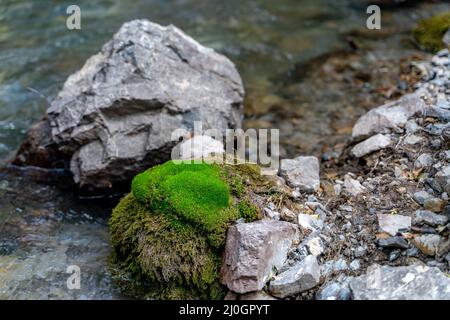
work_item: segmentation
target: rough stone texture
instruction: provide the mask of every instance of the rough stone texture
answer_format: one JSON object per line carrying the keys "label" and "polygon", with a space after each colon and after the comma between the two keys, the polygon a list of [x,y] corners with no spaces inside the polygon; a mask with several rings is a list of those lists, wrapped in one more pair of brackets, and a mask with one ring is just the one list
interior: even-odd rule
{"label": "rough stone texture", "polygon": [[314,237],[306,242],[306,246],[310,254],[316,257],[321,255],[322,254],[324,250],[324,246],[322,240],[318,237]]}
{"label": "rough stone texture", "polygon": [[424,223],[429,225],[432,226],[444,225],[447,223],[448,219],[446,216],[433,213],[433,212],[426,210],[417,210],[415,213],[414,223],[416,224],[420,224]]}
{"label": "rough stone texture", "polygon": [[298,221],[298,214],[285,207],[283,207],[280,212],[280,218],[285,221],[287,221],[293,223],[297,223]]}
{"label": "rough stone texture", "polygon": [[415,135],[408,135],[403,141],[405,144],[410,145],[414,145],[423,141],[424,139],[422,137]]}
{"label": "rough stone texture", "polygon": [[441,192],[445,192],[450,195],[450,165],[448,165],[442,169],[438,172],[436,173],[435,178],[436,183],[439,188]]}
{"label": "rough stone texture", "polygon": [[302,214],[302,213],[298,215],[298,224],[303,228],[307,230],[312,231],[320,230],[323,228],[324,224],[323,220],[319,218],[314,217],[308,214]]}
{"label": "rough stone texture", "polygon": [[446,203],[447,202],[443,200],[438,198],[429,198],[424,201],[424,207],[427,211],[428,210],[435,212],[442,212],[445,207]]}
{"label": "rough stone texture", "polygon": [[[111,40],[104,45],[101,52],[88,59],[82,69],[69,77],[46,113],[51,127],[51,139],[60,151],[71,157],[70,169],[77,184],[99,188],[111,188],[117,182],[128,181],[132,176],[154,164],[169,160],[171,150],[180,135],[193,130],[193,121],[202,121],[203,129],[223,129],[240,127],[244,93],[241,79],[233,63],[213,50],[201,45],[173,25],[165,27],[144,20],[135,20],[124,24]],[[22,162],[27,164],[26,153],[17,156],[24,158]],[[174,137],[172,132],[178,128],[182,129]]]}
{"label": "rough stone texture", "polygon": [[373,109],[358,119],[353,128],[352,135],[353,138],[358,140],[369,136],[375,133],[383,132],[387,129],[391,129],[404,126],[410,117],[419,112],[425,111],[426,105],[417,93],[414,93],[404,96],[398,100],[394,101]]}
{"label": "rough stone texture", "polygon": [[354,300],[450,300],[450,278],[446,277],[439,269],[416,265],[396,267],[373,265],[368,268],[367,274],[354,278],[350,279],[349,284]]}
{"label": "rough stone texture", "polygon": [[348,285],[348,281],[342,283],[338,282],[330,282],[328,283],[317,292],[316,297],[317,300],[349,300],[351,296],[351,293]]}
{"label": "rough stone texture", "polygon": [[359,181],[356,180],[352,178],[348,175],[345,175],[344,179],[344,183],[345,191],[349,193],[350,195],[355,196],[366,191],[365,187],[362,186]]}
{"label": "rough stone texture", "polygon": [[432,155],[428,153],[424,153],[419,156],[414,163],[414,167],[417,168],[425,168],[431,166],[433,163],[433,159]]}
{"label": "rough stone texture", "polygon": [[441,240],[441,236],[434,234],[424,234],[426,235],[421,235],[416,237],[412,240],[413,244],[421,251],[425,254],[430,256],[434,256],[437,254]]}
{"label": "rough stone texture", "polygon": [[377,214],[379,227],[381,232],[385,232],[394,237],[399,231],[408,231],[411,227],[411,217],[401,215],[385,214]]}
{"label": "rough stone texture", "polygon": [[299,242],[299,231],[297,226],[288,222],[269,220],[262,220],[257,222],[247,223],[243,223],[232,226],[228,229],[227,238],[221,272],[222,278],[222,283],[226,285],[231,290],[238,293],[244,293],[261,290],[267,281],[273,267],[281,268],[287,257],[287,253],[291,246],[295,242]]}
{"label": "rough stone texture", "polygon": [[378,240],[378,245],[381,247],[387,248],[391,248],[408,249],[409,245],[408,242],[402,237],[396,236],[394,237],[390,237]]}
{"label": "rough stone texture", "polygon": [[304,259],[285,271],[275,277],[275,279],[270,282],[269,291],[276,297],[282,298],[305,291],[314,287],[320,282],[320,269],[317,260],[314,256],[310,255]]}
{"label": "rough stone texture", "polygon": [[376,135],[371,137],[364,141],[359,143],[353,147],[351,151],[351,155],[358,158],[387,147],[392,143],[391,139],[387,136],[382,134],[378,134]]}
{"label": "rough stone texture", "polygon": [[423,190],[421,191],[415,192],[413,196],[415,201],[420,204],[423,205],[425,201],[426,200],[432,198],[433,196],[427,192]]}
{"label": "rough stone texture", "polygon": [[301,156],[294,159],[285,159],[281,160],[280,171],[280,176],[283,177],[289,186],[296,188],[298,187],[301,191],[313,192],[318,190],[320,186],[320,179],[319,174],[320,170],[319,161],[316,157],[312,156]]}

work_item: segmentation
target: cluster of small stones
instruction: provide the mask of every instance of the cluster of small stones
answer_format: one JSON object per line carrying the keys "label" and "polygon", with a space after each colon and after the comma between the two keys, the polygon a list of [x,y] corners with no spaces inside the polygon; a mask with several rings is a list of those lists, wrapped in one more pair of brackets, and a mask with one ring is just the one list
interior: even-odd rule
{"label": "cluster of small stones", "polygon": [[423,80],[417,84],[415,92],[398,100],[374,109],[358,120],[353,129],[353,142],[334,164],[322,163],[323,172],[319,179],[319,160],[313,156],[282,160],[279,175],[280,183],[287,185],[290,197],[297,205],[295,210],[271,201],[266,202],[264,222],[237,225],[228,235],[223,268],[223,282],[230,290],[228,299],[272,299],[276,298],[305,299],[450,299],[450,279],[448,275],[450,263],[449,217],[450,171],[450,57],[448,50],[442,50],[431,61],[415,65],[423,74]]}

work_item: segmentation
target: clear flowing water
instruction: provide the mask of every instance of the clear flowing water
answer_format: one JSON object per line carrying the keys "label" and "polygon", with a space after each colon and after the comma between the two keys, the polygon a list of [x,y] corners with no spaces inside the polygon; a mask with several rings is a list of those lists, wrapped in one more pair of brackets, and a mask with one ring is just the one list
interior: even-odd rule
{"label": "clear flowing water", "polygon": [[[124,22],[138,18],[145,18],[164,25],[174,24],[203,44],[222,52],[235,62],[244,80],[248,98],[246,105],[247,125],[280,127],[285,155],[309,151],[338,132],[349,133],[344,128],[365,108],[358,108],[359,100],[351,97],[371,93],[373,89],[365,83],[353,91],[338,85],[347,81],[345,73],[330,78],[329,65],[321,65],[324,55],[349,49],[348,35],[356,39],[365,50],[363,56],[344,56],[331,64],[333,70],[345,60],[347,70],[364,69],[365,63],[377,66],[374,61],[385,59],[395,66],[406,52],[414,54],[415,50],[409,41],[411,25],[421,16],[448,9],[448,1],[423,2],[414,7],[383,11],[384,32],[381,40],[365,33],[366,5],[360,0],[142,0],[87,0],[75,1],[81,7],[81,30],[67,30],[66,25],[66,9],[74,1],[48,0],[0,0],[0,164],[8,158],[23,138],[29,126],[43,115],[48,104],[62,86],[67,76],[80,68],[88,57],[97,52]],[[107,219],[112,205],[79,200],[70,190],[62,190],[51,183],[36,183],[18,175],[0,174],[0,299],[22,298],[55,299],[75,298],[98,299],[123,298],[120,288],[115,285],[107,265],[109,250]],[[68,290],[66,268],[72,263],[81,267],[82,285],[81,290]],[[313,58],[325,75],[317,74],[307,64]],[[337,124],[329,122],[333,115],[338,116]],[[371,85],[382,87],[375,79]],[[354,88],[352,81],[348,87]]]}
{"label": "clear flowing water", "polygon": [[342,46],[339,34],[342,29],[364,24],[364,8],[354,9],[348,0],[281,1],[255,0],[246,1],[236,0],[209,0],[205,1],[193,0],[103,0],[95,1],[85,0],[75,2],[81,7],[82,31],[66,29],[66,8],[73,2],[56,0],[22,1],[1,0],[0,5],[0,159],[18,145],[30,124],[42,116],[47,106],[46,98],[50,101],[57,93],[68,75],[81,67],[87,58],[98,51],[101,47],[118,29],[123,22],[138,18],[146,18],[165,25],[173,24],[181,28],[204,45],[212,47],[227,55],[236,63],[249,91],[270,92],[271,78],[286,71],[296,62],[303,61]]}

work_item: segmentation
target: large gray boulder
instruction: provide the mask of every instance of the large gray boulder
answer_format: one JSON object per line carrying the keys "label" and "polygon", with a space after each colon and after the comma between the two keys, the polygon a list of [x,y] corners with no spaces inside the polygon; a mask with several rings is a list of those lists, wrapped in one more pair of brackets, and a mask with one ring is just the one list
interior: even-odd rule
{"label": "large gray boulder", "polygon": [[[172,148],[177,141],[172,141],[174,130],[179,129],[178,133],[192,132],[194,121],[202,121],[203,130],[211,128],[221,130],[240,127],[244,93],[241,79],[233,63],[221,54],[203,46],[174,26],[164,27],[146,20],[134,20],[123,25],[110,41],[105,44],[100,52],[88,59],[82,69],[70,76],[48,110],[47,115],[51,130],[51,138],[58,150],[70,158],[70,169],[76,184],[98,188],[108,188],[117,183],[129,180],[132,176],[150,166],[169,159]],[[26,165],[29,151],[20,161]]]}
{"label": "large gray boulder", "polygon": [[222,283],[226,285],[230,290],[240,294],[249,292],[262,290],[268,280],[273,268],[281,268],[286,261],[288,251],[294,243],[298,243],[300,234],[297,226],[291,223],[281,221],[267,220],[261,220],[250,223],[243,223],[232,226],[228,229],[227,237],[221,272],[222,278]]}
{"label": "large gray boulder", "polygon": [[367,274],[351,279],[349,283],[354,300],[450,300],[450,278],[448,277],[437,268],[417,265],[396,267],[373,265],[368,268]]}

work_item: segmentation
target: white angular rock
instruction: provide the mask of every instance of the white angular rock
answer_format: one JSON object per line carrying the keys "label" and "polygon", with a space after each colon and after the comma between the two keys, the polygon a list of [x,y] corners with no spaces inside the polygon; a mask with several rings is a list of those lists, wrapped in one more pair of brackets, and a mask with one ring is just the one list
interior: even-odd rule
{"label": "white angular rock", "polygon": [[262,290],[268,279],[273,267],[280,268],[284,263],[287,258],[287,253],[293,243],[299,244],[299,231],[297,225],[283,221],[265,220],[248,223],[243,223],[231,226],[228,230],[223,262],[221,270],[222,282],[232,291],[239,293],[244,293]]}
{"label": "white angular rock", "polygon": [[316,258],[310,254],[304,259],[285,271],[275,277],[275,279],[270,282],[269,289],[270,293],[276,297],[283,298],[308,290],[319,284],[320,280],[320,268]]}
{"label": "white angular rock", "polygon": [[357,195],[366,191],[366,187],[362,186],[360,182],[354,179],[349,175],[345,175],[344,180],[344,187],[346,192],[353,196],[357,196]]}
{"label": "white angular rock", "polygon": [[324,248],[322,240],[318,237],[314,237],[306,242],[306,246],[310,254],[316,257],[322,254],[324,250]]}
{"label": "white angular rock", "polygon": [[312,231],[320,230],[323,228],[324,224],[323,222],[318,215],[314,215],[314,216],[307,214],[299,214],[298,217],[298,224],[303,228],[307,230]]}
{"label": "white angular rock", "polygon": [[437,268],[433,268],[418,265],[394,267],[387,266],[372,265],[368,269],[366,274],[349,280],[349,284],[352,294],[354,300],[450,300],[450,278],[448,277]]}
{"label": "white angular rock", "polygon": [[373,109],[358,119],[353,128],[352,135],[353,139],[359,139],[370,136],[376,133],[384,132],[385,130],[404,126],[410,117],[422,111],[426,108],[426,105],[417,93],[413,93],[404,96],[398,100]]}
{"label": "white angular rock", "polygon": [[395,214],[377,214],[379,227],[380,231],[387,233],[392,236],[394,236],[400,231],[406,231],[410,230],[411,226],[411,221],[412,221],[411,217]]}
{"label": "white angular rock", "polygon": [[292,159],[285,159],[281,160],[280,169],[280,176],[284,178],[289,186],[294,188],[298,188],[302,191],[311,192],[317,191],[320,186],[320,179],[319,172],[320,170],[319,161],[316,157],[312,156],[302,156]]}
{"label": "white angular rock", "polygon": [[350,150],[351,155],[358,158],[379,150],[383,149],[391,145],[392,141],[390,137],[386,135],[380,134],[371,137],[364,141],[359,143],[353,147],[351,151]]}

